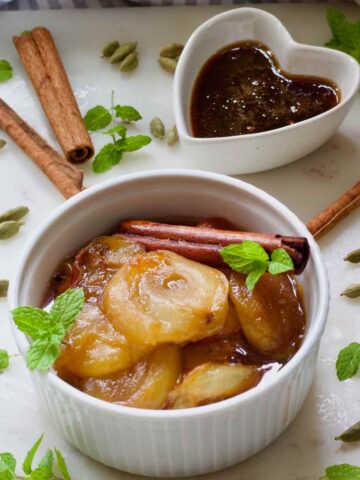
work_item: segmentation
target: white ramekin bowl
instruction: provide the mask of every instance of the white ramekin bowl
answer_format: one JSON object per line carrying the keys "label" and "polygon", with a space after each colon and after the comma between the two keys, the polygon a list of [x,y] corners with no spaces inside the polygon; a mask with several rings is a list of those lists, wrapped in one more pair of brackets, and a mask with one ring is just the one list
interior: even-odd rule
{"label": "white ramekin bowl", "polygon": [[[281,203],[261,190],[238,180],[212,173],[179,171],[141,173],[116,179],[88,189],[61,205],[40,228],[23,254],[9,293],[10,309],[23,305],[40,305],[45,287],[58,263],[65,257],[98,235],[113,231],[120,219],[132,217],[145,218],[175,216],[205,217],[222,216],[250,231],[265,231],[308,237],[311,250],[309,263],[302,276],[307,314],[307,331],[303,345],[293,359],[270,380],[243,394],[218,403],[191,409],[168,411],[144,410],[110,404],[82,393],[64,382],[52,373],[33,373],[32,377],[56,425],[69,442],[94,459],[118,469],[143,475],[174,477],[202,474],[230,466],[254,454],[274,440],[292,421],[302,405],[313,378],[320,339],[324,329],[328,309],[329,295],[327,276],[318,247],[302,222]],[[25,356],[29,343],[26,336],[12,327],[20,352]]]}
{"label": "white ramekin bowl", "polygon": [[[296,43],[279,20],[267,12],[258,9],[242,7],[220,14],[203,23],[188,40],[177,65],[174,82],[174,102],[175,116],[179,137],[189,162],[193,168],[203,169],[228,174],[244,174],[266,170],[292,162],[310,153],[322,145],[336,130],[348,112],[355,98],[359,85],[359,65],[353,58],[346,54],[335,50]],[[340,103],[332,109],[319,115],[295,124],[266,132],[217,138],[197,138],[192,135],[190,120],[190,106],[193,87],[196,78],[205,61],[223,46],[244,40],[257,40],[268,46],[274,53],[283,69],[294,74],[313,75],[330,79],[340,87],[342,94]]]}

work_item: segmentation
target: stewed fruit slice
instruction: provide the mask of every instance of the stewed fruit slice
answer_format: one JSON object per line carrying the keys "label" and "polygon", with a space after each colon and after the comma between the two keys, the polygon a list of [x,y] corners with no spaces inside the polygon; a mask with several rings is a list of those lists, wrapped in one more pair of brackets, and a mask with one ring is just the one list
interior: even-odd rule
{"label": "stewed fruit slice", "polygon": [[84,381],[81,386],[83,391],[93,396],[110,402],[114,402],[133,407],[152,409],[160,409],[164,407],[168,394],[175,386],[181,374],[181,359],[178,347],[170,345],[163,345],[155,349],[149,356],[142,360],[126,371],[122,371],[102,379],[88,379]]}
{"label": "stewed fruit slice", "polygon": [[124,240],[115,235],[110,236],[104,236],[98,237],[80,251],[75,258],[73,266],[73,285],[79,287],[83,287],[88,301],[95,302],[100,295],[105,285],[117,270],[135,256],[141,254],[145,253],[145,248],[136,243]]}
{"label": "stewed fruit slice", "polygon": [[215,269],[187,259],[174,253],[166,251],[155,251],[136,257],[116,273],[105,288],[102,300],[102,308],[116,329],[122,332],[132,341],[149,345],[154,345],[171,342],[180,343],[196,340],[216,334],[223,328],[228,310],[228,281],[222,273]]}
{"label": "stewed fruit slice", "polygon": [[82,311],[76,320],[71,330],[65,339],[61,354],[55,366],[55,369],[63,370],[65,369],[79,377],[101,377],[129,367],[150,351],[150,348],[143,345],[138,345],[133,342],[130,343],[120,332],[116,330],[101,311],[94,304],[85,304]]}
{"label": "stewed fruit slice", "polygon": [[181,384],[170,393],[168,399],[168,408],[177,409],[194,407],[216,402],[230,397],[246,391],[255,386],[261,380],[261,374],[255,366],[238,364],[236,365],[212,363],[210,362],[197,367],[186,375]]}
{"label": "stewed fruit slice", "polygon": [[229,308],[227,317],[223,329],[216,335],[210,338],[203,339],[196,342],[190,342],[183,347],[183,364],[186,371],[192,370],[195,367],[208,362],[216,362],[223,363],[246,360],[248,364],[254,362],[248,360],[249,354],[246,341],[241,331],[241,325],[235,308],[232,302],[229,300]]}
{"label": "stewed fruit slice", "polygon": [[230,295],[238,314],[244,334],[251,346],[258,352],[280,361],[285,361],[297,350],[301,341],[305,326],[305,317],[301,301],[297,290],[295,281],[287,274],[271,275],[267,273],[262,276],[252,291],[248,290],[245,284],[245,276],[239,273],[232,272],[230,279]]}
{"label": "stewed fruit slice", "polygon": [[229,307],[228,312],[223,328],[219,333],[219,335],[228,335],[236,332],[240,330],[241,330],[241,324],[235,307],[232,301],[230,299],[229,303]]}

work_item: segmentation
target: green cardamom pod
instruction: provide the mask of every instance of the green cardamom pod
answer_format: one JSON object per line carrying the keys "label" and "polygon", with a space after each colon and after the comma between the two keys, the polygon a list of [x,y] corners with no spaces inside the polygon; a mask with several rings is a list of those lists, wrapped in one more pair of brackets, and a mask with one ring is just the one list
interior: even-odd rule
{"label": "green cardamom pod", "polygon": [[345,258],[343,259],[346,261],[348,261],[352,263],[359,263],[360,261],[360,249],[356,249],[347,254]]}
{"label": "green cardamom pod", "polygon": [[23,31],[22,31],[20,35],[23,36],[27,35],[31,35],[32,33],[33,32],[29,30],[25,30]]}
{"label": "green cardamom pod", "polygon": [[0,280],[0,298],[5,298],[7,295],[8,290],[9,282],[8,280]]}
{"label": "green cardamom pod", "polygon": [[7,142],[5,140],[1,139],[0,140],[0,149],[1,149],[5,146]]}
{"label": "green cardamom pod", "polygon": [[19,221],[20,220],[29,212],[29,208],[25,206],[20,206],[15,208],[7,210],[7,211],[1,214],[0,215],[0,223],[3,222],[11,220],[15,221]]}
{"label": "green cardamom pod", "polygon": [[122,61],[119,66],[119,70],[124,72],[128,72],[132,71],[137,67],[139,62],[137,52],[133,52],[129,54]]}
{"label": "green cardamom pod", "polygon": [[165,128],[163,123],[160,118],[156,117],[155,117],[151,120],[150,125],[150,131],[152,135],[156,138],[161,139],[163,139],[165,135]]}
{"label": "green cardamom pod", "polygon": [[172,146],[176,144],[179,140],[177,129],[175,125],[168,131],[167,135],[166,140],[167,145]]}
{"label": "green cardamom pod", "polygon": [[175,59],[179,57],[182,52],[184,45],[176,43],[172,43],[163,47],[160,52],[160,57],[170,58]]}
{"label": "green cardamom pod", "polygon": [[335,436],[335,440],[341,440],[345,442],[355,442],[360,441],[360,422],[357,422],[346,430],[340,435],[336,437]]}
{"label": "green cardamom pod", "polygon": [[0,224],[0,240],[3,240],[8,239],[12,237],[17,234],[23,222],[19,222],[11,220],[9,221],[5,221],[1,223]]}
{"label": "green cardamom pod", "polygon": [[174,59],[166,57],[160,57],[158,60],[161,67],[165,70],[170,73],[174,73],[176,69],[177,61]]}
{"label": "green cardamom pod", "polygon": [[120,45],[118,41],[112,41],[105,45],[102,49],[102,56],[106,58],[111,57],[118,48]]}
{"label": "green cardamom pod", "polygon": [[137,46],[137,42],[129,42],[121,45],[117,48],[110,58],[110,63],[113,64],[119,63],[123,61],[128,55],[134,52],[135,52]]}
{"label": "green cardamom pod", "polygon": [[360,296],[360,284],[350,284],[341,294],[341,296],[345,296],[349,298],[356,298]]}

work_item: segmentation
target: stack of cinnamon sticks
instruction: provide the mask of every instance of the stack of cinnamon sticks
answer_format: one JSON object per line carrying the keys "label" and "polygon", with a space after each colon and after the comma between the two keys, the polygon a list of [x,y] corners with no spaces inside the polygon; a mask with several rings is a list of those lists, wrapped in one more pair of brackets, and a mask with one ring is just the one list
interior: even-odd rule
{"label": "stack of cinnamon sticks", "polygon": [[[148,251],[159,250],[165,250],[172,251],[195,261],[217,267],[226,267],[219,251],[225,246],[240,243],[245,240],[251,240],[257,242],[269,253],[278,248],[284,248],[292,259],[294,264],[296,274],[300,274],[304,269],[308,261],[310,252],[308,241],[303,237],[295,237],[283,236],[275,234],[238,231],[230,224],[222,219],[214,218],[201,222],[196,226],[175,225],[144,220],[123,220],[118,227],[118,235],[125,239],[134,241],[144,246]],[[228,229],[219,228],[224,226]]]}
{"label": "stack of cinnamon sticks", "polygon": [[49,31],[42,27],[38,27],[20,36],[15,36],[13,40],[25,69],[33,85],[45,113],[65,156],[61,155],[53,148],[8,105],[0,98],[0,127],[8,133],[18,145],[42,170],[67,199],[82,190],[83,173],[68,162],[77,163],[84,162],[93,156],[94,150],[90,137],[85,126],[68,78],[53,39]]}

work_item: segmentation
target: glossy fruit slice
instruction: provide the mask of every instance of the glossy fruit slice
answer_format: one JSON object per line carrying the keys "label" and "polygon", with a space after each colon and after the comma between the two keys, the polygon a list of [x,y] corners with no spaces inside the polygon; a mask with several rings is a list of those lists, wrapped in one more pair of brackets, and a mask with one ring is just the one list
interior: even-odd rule
{"label": "glossy fruit slice", "polygon": [[186,375],[181,384],[170,393],[168,399],[168,407],[174,409],[189,408],[216,402],[225,399],[243,392],[255,386],[261,380],[261,375],[256,366],[244,365],[234,365],[213,363],[209,362],[196,368]]}
{"label": "glossy fruit slice", "polygon": [[295,281],[288,275],[284,274],[276,275],[264,274],[258,282],[253,290],[249,291],[245,284],[245,276],[239,273],[232,272],[230,279],[230,295],[238,314],[244,334],[251,346],[264,355],[268,355],[275,359],[282,360],[288,359],[298,348],[304,332],[305,324],[305,317],[301,301],[298,294]]}
{"label": "glossy fruit slice", "polygon": [[80,251],[75,258],[73,266],[73,285],[77,287],[83,287],[88,301],[92,302],[96,302],[106,284],[118,269],[137,255],[145,253],[145,248],[136,243],[124,240],[115,235],[110,236],[104,236],[98,237]]}
{"label": "glossy fruit slice", "polygon": [[223,328],[228,310],[228,281],[222,273],[215,269],[187,259],[174,253],[165,251],[154,251],[137,257],[118,271],[104,289],[102,308],[116,329],[122,332],[133,341],[150,345],[171,342],[179,343],[196,340],[216,334]]}
{"label": "glossy fruit slice", "polygon": [[164,407],[168,394],[174,387],[181,373],[181,359],[179,350],[176,346],[165,345],[156,348],[150,355],[126,371],[123,371],[103,379],[88,379],[83,382],[82,387],[83,391],[98,398],[112,402],[116,402],[128,406],[140,408],[155,409],[160,409]]}
{"label": "glossy fruit slice", "polygon": [[150,348],[130,342],[121,334],[117,331],[100,310],[94,304],[85,304],[81,313],[66,338],[62,350],[61,355],[56,363],[55,368],[67,370],[79,377],[100,377],[129,367],[150,351]]}

